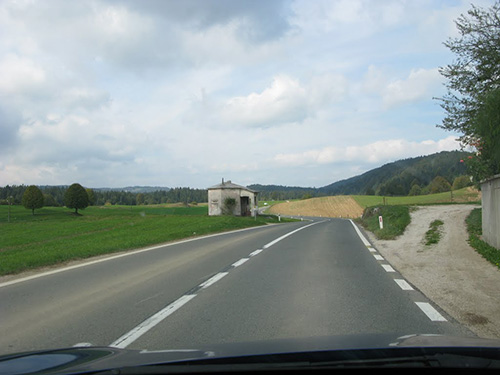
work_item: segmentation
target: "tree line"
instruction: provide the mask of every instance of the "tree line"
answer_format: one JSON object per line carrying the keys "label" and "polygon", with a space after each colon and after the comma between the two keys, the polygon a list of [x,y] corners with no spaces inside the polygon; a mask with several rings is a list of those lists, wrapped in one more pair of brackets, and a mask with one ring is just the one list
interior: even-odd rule
{"label": "tree line", "polygon": [[[89,205],[95,205],[99,206],[106,205],[146,205],[172,203],[180,203],[207,202],[208,198],[208,194],[206,189],[195,189],[184,187],[177,187],[167,191],[161,190],[152,192],[136,193],[114,190],[85,189],[89,199]],[[41,191],[43,198],[43,206],[65,206],[65,194],[70,186],[36,186]],[[28,188],[28,185],[8,185],[4,187],[0,187],[0,204],[8,204],[10,199],[10,204],[22,204],[23,196]]]}
{"label": "tree line", "polygon": [[465,160],[469,174],[477,182],[500,173],[500,1],[496,0],[491,7],[485,9],[473,5],[467,13],[462,15],[455,21],[459,36],[450,38],[443,44],[455,55],[454,61],[440,69],[441,75],[446,78],[447,93],[442,98],[438,98],[442,107],[446,111],[446,115],[439,127],[449,131],[461,133],[460,142],[464,148],[473,150],[474,154]]}

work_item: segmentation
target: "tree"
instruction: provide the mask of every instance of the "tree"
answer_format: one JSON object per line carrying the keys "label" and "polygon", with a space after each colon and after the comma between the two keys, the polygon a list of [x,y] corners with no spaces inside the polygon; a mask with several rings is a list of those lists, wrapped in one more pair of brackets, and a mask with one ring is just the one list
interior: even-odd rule
{"label": "tree", "polygon": [[35,185],[32,185],[27,187],[22,197],[22,205],[27,209],[32,209],[32,215],[34,215],[34,209],[42,208],[44,203],[44,199],[42,191]]}
{"label": "tree", "polygon": [[477,157],[466,161],[469,171],[476,181],[480,180],[500,172],[500,88],[500,1],[497,0],[494,5],[487,10],[473,6],[466,15],[462,15],[455,21],[460,35],[458,38],[451,38],[444,44],[457,56],[456,61],[440,69],[440,73],[447,79],[447,93],[444,98],[440,98],[441,104],[447,115],[439,126],[447,130],[461,133],[460,140],[463,147],[475,149]]}
{"label": "tree", "polygon": [[420,195],[422,194],[422,190],[420,186],[417,184],[413,184],[408,194],[408,196],[415,196]]}
{"label": "tree", "polygon": [[66,190],[64,197],[64,201],[67,208],[75,209],[75,214],[78,214],[78,209],[85,209],[89,204],[89,197],[86,190],[78,183],[74,183]]}
{"label": "tree", "polygon": [[136,205],[140,205],[144,204],[144,194],[142,193],[138,193],[136,196]]}
{"label": "tree", "polygon": [[429,189],[431,194],[450,191],[451,190],[451,186],[450,184],[444,177],[440,176],[436,176],[431,182],[429,185]]}
{"label": "tree", "polygon": [[458,190],[466,187],[470,185],[471,184],[470,177],[468,176],[462,175],[464,176],[459,176],[455,178],[452,185],[452,189],[454,190]]}
{"label": "tree", "polygon": [[93,190],[89,188],[86,189],[86,190],[88,197],[88,204],[91,206],[95,204],[95,195]]}
{"label": "tree", "polygon": [[44,205],[47,206],[51,206],[53,207],[58,206],[58,205],[54,198],[51,194],[47,194],[45,193],[43,194],[44,198]]}

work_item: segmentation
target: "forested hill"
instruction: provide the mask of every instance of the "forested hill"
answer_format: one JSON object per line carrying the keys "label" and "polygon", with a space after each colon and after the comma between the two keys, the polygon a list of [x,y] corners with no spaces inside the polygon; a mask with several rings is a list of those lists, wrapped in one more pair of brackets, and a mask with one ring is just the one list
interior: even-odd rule
{"label": "forested hill", "polygon": [[326,195],[355,194],[402,195],[408,195],[412,186],[416,184],[423,189],[430,184],[432,180],[439,176],[443,177],[452,185],[455,178],[466,174],[466,166],[459,161],[465,159],[471,154],[466,152],[456,151],[445,151],[430,155],[400,160],[395,162],[389,163],[360,175],[328,185],[319,189],[319,193]]}
{"label": "forested hill", "polygon": [[439,176],[446,180],[445,184],[453,185],[455,178],[466,175],[466,166],[459,161],[465,159],[471,154],[459,151],[445,151],[431,155],[405,159],[390,163],[384,165],[357,176],[336,182],[320,188],[293,187],[274,185],[249,185],[249,187],[260,192],[259,196],[260,200],[305,198],[316,196],[363,194],[372,195],[405,196],[410,194],[417,195],[446,189],[446,187],[437,187],[430,184]]}
{"label": "forested hill", "polygon": [[266,185],[255,184],[246,186],[251,189],[259,192],[259,200],[272,200],[295,199],[299,199],[311,197],[318,195],[318,189],[314,188],[300,187],[293,186],[271,185]]}

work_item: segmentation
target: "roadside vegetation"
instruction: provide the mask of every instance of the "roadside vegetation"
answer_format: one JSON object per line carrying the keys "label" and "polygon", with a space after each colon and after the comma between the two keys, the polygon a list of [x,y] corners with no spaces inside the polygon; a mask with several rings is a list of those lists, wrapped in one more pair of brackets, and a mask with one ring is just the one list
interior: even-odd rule
{"label": "roadside vegetation", "polygon": [[[408,206],[398,205],[400,206],[380,206],[370,207],[365,210],[362,217],[357,220],[364,228],[374,233],[378,239],[387,240],[394,239],[403,234],[410,221],[410,210]],[[379,216],[383,216],[383,229],[380,229]]]}
{"label": "roadside vegetation", "polygon": [[257,219],[250,217],[216,216],[210,218],[207,206],[199,204],[195,206],[175,205],[141,206],[113,206],[87,207],[81,215],[75,215],[65,207],[46,207],[38,209],[35,214],[18,205],[0,207],[0,275],[12,274],[31,269],[63,263],[68,261],[88,258],[94,256],[144,247],[190,237],[256,226],[279,222],[275,216],[261,215]]}
{"label": "roadside vegetation", "polygon": [[418,205],[441,204],[450,204],[465,203],[469,204],[474,203],[480,203],[480,197],[479,192],[474,188],[470,187],[466,187],[453,191],[443,192],[432,194],[412,196],[388,196],[362,195],[353,195],[352,197],[363,207],[367,207],[381,205]]}
{"label": "roadside vegetation", "polygon": [[466,223],[469,236],[468,241],[471,246],[488,261],[500,268],[500,251],[495,248],[491,246],[481,239],[482,231],[482,208],[477,208],[472,211],[466,219]]}
{"label": "roadside vegetation", "polygon": [[439,220],[435,220],[430,224],[429,229],[425,234],[425,246],[429,246],[433,244],[437,244],[441,238],[442,232],[442,227],[444,223],[443,221]]}

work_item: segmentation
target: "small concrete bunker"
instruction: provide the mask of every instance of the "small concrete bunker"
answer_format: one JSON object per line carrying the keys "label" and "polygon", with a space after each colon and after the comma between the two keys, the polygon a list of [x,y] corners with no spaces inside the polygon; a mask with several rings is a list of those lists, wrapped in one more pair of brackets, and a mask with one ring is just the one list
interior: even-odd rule
{"label": "small concrete bunker", "polygon": [[212,216],[220,215],[251,216],[255,216],[257,205],[257,192],[246,187],[233,183],[229,180],[225,182],[223,178],[221,183],[208,188],[209,215]]}

